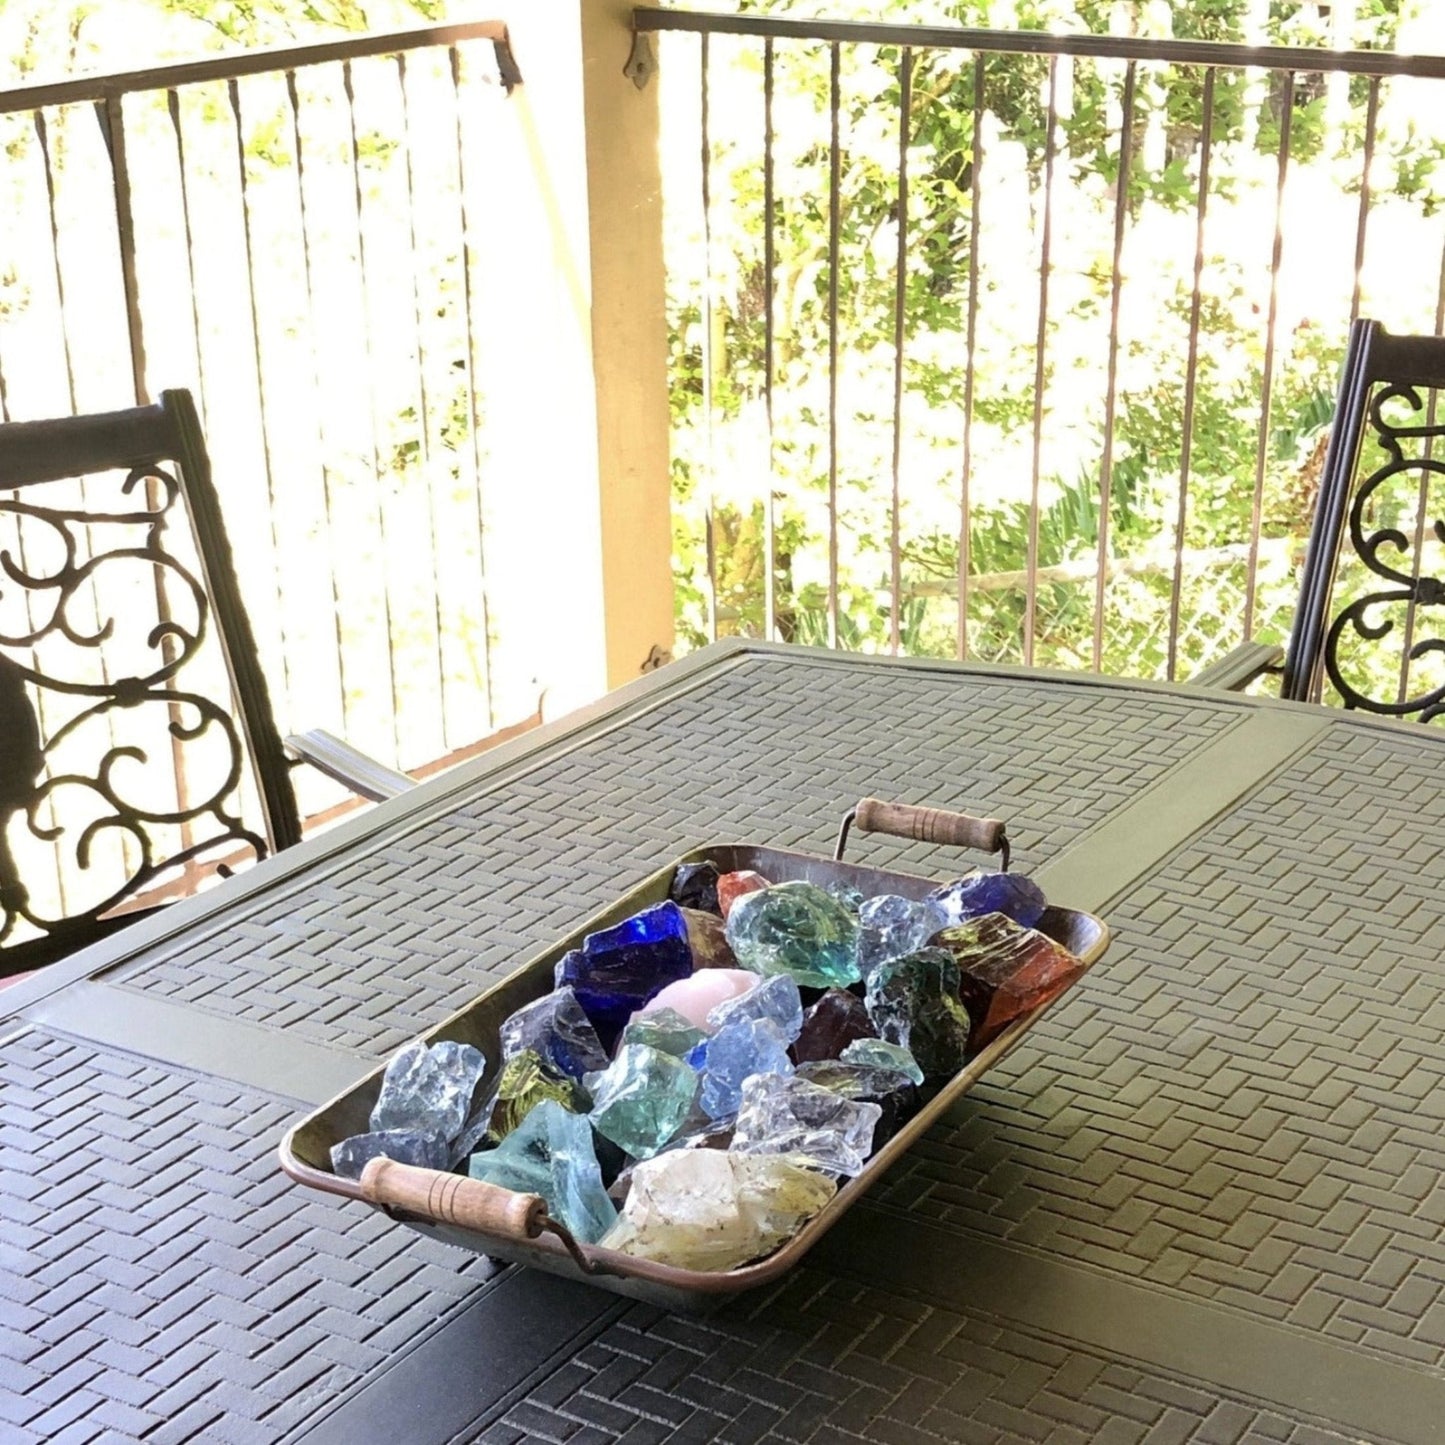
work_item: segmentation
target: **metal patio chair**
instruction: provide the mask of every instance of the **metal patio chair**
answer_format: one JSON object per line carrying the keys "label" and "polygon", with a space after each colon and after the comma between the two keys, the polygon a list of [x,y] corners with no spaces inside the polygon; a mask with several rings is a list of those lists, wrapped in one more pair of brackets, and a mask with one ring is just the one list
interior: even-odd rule
{"label": "metal patio chair", "polygon": [[302,828],[289,773],[302,757],[365,796],[380,800],[414,784],[321,731],[281,739],[239,590],[197,413],[189,392],[164,392],[158,404],[103,414],[0,425],[0,978],[35,969],[128,923],[156,902],[300,841]]}
{"label": "metal patio chair", "polygon": [[[1438,413],[1438,391],[1445,386],[1445,336],[1391,336],[1378,322],[1361,318],[1351,328],[1291,632],[1286,647],[1247,642],[1191,679],[1204,685],[1239,690],[1267,671],[1281,674],[1280,696],[1295,701],[1321,701],[1326,682],[1345,707],[1428,722],[1445,712],[1445,638],[1436,609],[1445,603],[1445,521],[1440,496],[1432,497],[1431,479],[1445,474],[1445,418]],[[1376,449],[1362,464],[1368,442]]]}

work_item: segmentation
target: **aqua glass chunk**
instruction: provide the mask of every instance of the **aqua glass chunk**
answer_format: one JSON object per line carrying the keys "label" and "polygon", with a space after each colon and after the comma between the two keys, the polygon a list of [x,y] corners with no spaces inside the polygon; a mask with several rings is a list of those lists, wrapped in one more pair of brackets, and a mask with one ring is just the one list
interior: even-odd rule
{"label": "aqua glass chunk", "polygon": [[694,1048],[709,1037],[706,1031],[696,1027],[685,1017],[673,1009],[664,1007],[635,1015],[623,1030],[619,1043],[620,1048],[632,1044],[643,1045],[682,1059]]}
{"label": "aqua glass chunk", "polygon": [[585,936],[580,954],[566,955],[567,968],[560,982],[571,987],[606,1048],[611,1045],[632,1014],[670,982],[692,975],[693,961],[685,918],[677,903],[667,901],[644,910],[618,924]]}
{"label": "aqua glass chunk", "polygon": [[939,927],[952,926],[989,913],[1002,913],[1025,927],[1031,928],[1037,925],[1047,907],[1047,901],[1041,888],[1029,878],[1019,874],[980,870],[935,890],[929,897],[944,915]]}
{"label": "aqua glass chunk", "polygon": [[732,1023],[724,1027],[707,1042],[702,1063],[702,1082],[699,1102],[702,1110],[711,1120],[726,1119],[738,1111],[743,1081],[752,1075],[766,1073],[792,1073],[793,1065],[787,1051],[788,1040],[772,1018],[751,1018]]}
{"label": "aqua glass chunk", "polygon": [[874,1135],[873,1146],[876,1151],[918,1108],[918,1089],[910,1077],[893,1070],[837,1060],[822,1060],[799,1065],[795,1077],[828,1089],[850,1100],[877,1104],[881,1111]]}
{"label": "aqua glass chunk", "polygon": [[586,1072],[607,1067],[608,1057],[591,1023],[570,987],[563,987],[515,1011],[501,1024],[499,1032],[502,1057],[505,1061],[527,1051],[538,1054],[555,1072],[580,1080]]}
{"label": "aqua glass chunk", "polygon": [[963,1067],[969,1041],[970,1021],[959,995],[959,968],[951,953],[940,947],[929,947],[879,965],[868,979],[865,1002],[880,1038],[907,1047],[928,1079],[950,1076]]}
{"label": "aqua glass chunk", "polygon": [[933,934],[948,923],[949,919],[942,909],[931,900],[916,901],[897,895],[880,895],[864,900],[859,914],[858,963],[864,979],[880,964],[889,959],[901,957],[923,946]]}
{"label": "aqua glass chunk", "polygon": [[837,1058],[848,1044],[857,1039],[875,1037],[875,1030],[862,998],[847,990],[834,988],[825,991],[804,1015],[802,1029],[791,1050],[797,1063]]}
{"label": "aqua glass chunk", "polygon": [[654,1048],[630,1043],[622,1048],[605,1072],[588,1076],[587,1083],[593,1097],[592,1122],[597,1131],[635,1158],[646,1158],[658,1152],[674,1137],[688,1116],[697,1093],[698,1077],[695,1071],[682,1061]]}
{"label": "aqua glass chunk", "polygon": [[785,1154],[799,1157],[825,1172],[851,1176],[860,1172],[873,1148],[875,1129],[883,1112],[877,1103],[852,1101],[829,1089],[790,1074],[757,1074],[744,1081],[732,1150],[744,1154]]}
{"label": "aqua glass chunk", "polygon": [[605,1192],[588,1117],[571,1113],[551,1099],[538,1104],[496,1148],[472,1155],[469,1166],[470,1176],[515,1192],[541,1195],[549,1213],[582,1242],[595,1243],[616,1223],[617,1210]]}
{"label": "aqua glass chunk", "polygon": [[571,1112],[587,1113],[591,1105],[590,1095],[580,1083],[549,1068],[542,1056],[531,1050],[524,1050],[507,1061],[492,1093],[486,1103],[486,1139],[492,1143],[498,1142],[516,1128],[539,1103],[550,1099]]}
{"label": "aqua glass chunk", "polygon": [[922,1084],[925,1078],[924,1073],[909,1049],[903,1045],[876,1038],[855,1041],[847,1046],[838,1057],[842,1062],[879,1068],[903,1074],[915,1084]]}
{"label": "aqua glass chunk", "polygon": [[439,1170],[448,1169],[450,1161],[446,1142],[434,1134],[411,1129],[393,1129],[372,1132],[343,1139],[329,1149],[334,1174],[351,1179],[359,1179],[365,1166],[372,1158],[383,1157],[405,1164]]}
{"label": "aqua glass chunk", "polygon": [[792,881],[743,895],[734,903],[727,919],[727,937],[741,965],[766,976],[787,973],[801,986],[819,988],[844,987],[860,978],[856,957],[857,923],[853,915],[826,891],[805,881]]}
{"label": "aqua glass chunk", "polygon": [[432,1133],[449,1142],[459,1135],[470,1111],[473,1095],[486,1067],[482,1052],[470,1045],[447,1041],[431,1046],[419,1041],[404,1047],[387,1063],[379,1095],[370,1117],[372,1131],[412,1129]]}
{"label": "aqua glass chunk", "polygon": [[707,1015],[708,1024],[715,1030],[751,1018],[769,1019],[776,1024],[787,1042],[795,1040],[801,1031],[803,1020],[803,1007],[797,983],[789,974],[780,974],[764,979],[747,992],[718,1004]]}

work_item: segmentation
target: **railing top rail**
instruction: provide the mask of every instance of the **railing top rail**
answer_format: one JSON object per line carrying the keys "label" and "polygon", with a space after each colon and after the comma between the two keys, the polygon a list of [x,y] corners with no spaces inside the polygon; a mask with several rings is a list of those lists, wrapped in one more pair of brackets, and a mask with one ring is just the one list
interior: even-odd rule
{"label": "railing top rail", "polygon": [[1445,56],[1420,56],[1381,51],[1337,51],[1319,47],[1247,46],[1220,42],[1023,31],[1002,31],[957,27],[791,18],[770,15],[732,14],[641,7],[634,9],[634,26],[638,31],[711,33],[958,50],[1071,56],[1304,72],[1344,72],[1355,74],[1445,79]]}
{"label": "railing top rail", "polygon": [[170,89],[186,85],[301,68],[305,66],[482,40],[493,42],[500,76],[509,91],[522,78],[512,53],[507,25],[499,20],[478,21],[365,34],[299,45],[261,47],[230,54],[112,74],[80,76],[62,81],[30,84],[0,91],[0,114],[66,104],[102,103],[129,93]]}

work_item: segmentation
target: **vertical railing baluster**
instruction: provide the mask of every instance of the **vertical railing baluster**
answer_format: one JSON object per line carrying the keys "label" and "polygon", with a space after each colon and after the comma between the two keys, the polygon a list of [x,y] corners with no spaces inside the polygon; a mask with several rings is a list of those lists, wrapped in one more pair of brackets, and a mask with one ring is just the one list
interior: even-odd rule
{"label": "vertical railing baluster", "polygon": [[899,150],[899,169],[897,186],[898,226],[895,285],[892,480],[890,527],[890,644],[894,656],[900,651],[900,601],[901,579],[900,536],[900,506],[904,328],[906,304],[908,223],[908,149],[911,127],[912,50],[905,46],[900,53]]}
{"label": "vertical railing baluster", "polygon": [[481,436],[481,419],[476,377],[476,348],[472,275],[476,260],[472,237],[473,222],[468,205],[468,178],[462,98],[461,58],[459,48],[454,44],[449,51],[455,110],[458,153],[458,191],[463,243],[463,294],[466,334],[465,383],[467,389],[472,458],[474,470],[478,536],[479,603],[481,611],[484,682],[488,731],[496,726],[490,610],[490,592],[486,562],[486,523]]}
{"label": "vertical railing baluster", "polygon": [[[378,401],[373,353],[369,271],[363,209],[363,186],[352,65],[348,59],[342,66],[343,87],[347,103],[361,294],[364,347],[363,362],[367,371],[376,484],[380,488],[383,470],[378,420]],[[395,758],[400,760],[403,750],[400,724],[401,714],[401,693],[396,666],[396,635],[390,572],[396,560],[391,558],[388,543],[384,500],[379,495],[376,504],[378,534],[382,555],[382,597],[387,645],[387,667],[392,703],[391,729]]]}
{"label": "vertical railing baluster", "polygon": [[974,80],[968,285],[962,460],[960,482],[960,521],[957,587],[957,654],[960,661],[968,657],[968,613],[971,537],[971,508],[972,432],[976,370],[975,352],[978,320],[980,219],[983,158],[983,125],[985,90],[985,62],[983,53],[976,52],[974,58]]}
{"label": "vertical railing baluster", "polygon": [[1361,172],[1361,189],[1358,213],[1350,313],[1351,326],[1358,317],[1361,301],[1362,276],[1366,246],[1368,220],[1372,200],[1371,185],[1371,172],[1375,148],[1381,79],[1377,76],[1370,79],[1367,97],[1366,121]]}
{"label": "vertical railing baluster", "polygon": [[704,533],[707,574],[706,596],[708,637],[715,642],[719,637],[715,514],[716,501],[715,398],[715,362],[713,340],[715,305],[713,289],[711,218],[711,171],[709,69],[709,37],[705,32],[700,38],[700,167],[704,263],[702,322],[702,378],[706,461]]}
{"label": "vertical railing baluster", "polygon": [[1131,61],[1126,66],[1121,108],[1119,164],[1116,188],[1110,299],[1110,313],[1103,446],[1101,459],[1092,664],[1095,671],[1102,671],[1103,636],[1109,555],[1113,460],[1117,398],[1117,380],[1122,282],[1122,257],[1127,218],[1133,151],[1133,124],[1137,66]]}
{"label": "vertical railing baluster", "polygon": [[1024,622],[1024,663],[1031,666],[1034,662],[1040,534],[1040,488],[1043,445],[1044,394],[1046,383],[1046,356],[1054,178],[1057,143],[1057,86],[1058,56],[1051,56],[1049,63],[1044,182],[1044,211],[1041,241],[1039,299],[1034,388],[1030,501],[1026,569],[1027,577]]}
{"label": "vertical railing baluster", "polygon": [[764,638],[774,640],[777,628],[776,568],[776,522],[775,507],[776,461],[773,400],[775,376],[775,233],[775,186],[773,112],[774,90],[774,42],[770,35],[764,42],[764,389],[768,452],[767,487],[764,510]]}
{"label": "vertical railing baluster", "polygon": [[836,649],[839,645],[838,488],[838,338],[841,162],[839,117],[841,100],[840,45],[835,41],[830,43],[830,91],[829,279],[828,285],[828,560],[827,637],[829,646]]}
{"label": "vertical railing baluster", "polygon": [[60,260],[60,235],[53,165],[50,151],[48,129],[42,109],[33,111],[34,126],[40,151],[45,181],[51,240],[51,250],[59,316],[59,337],[66,370],[67,394],[71,413],[78,412],[72,349],[70,344],[69,327],[63,271]]}
{"label": "vertical railing baluster", "polygon": [[1279,275],[1282,261],[1284,201],[1290,153],[1295,72],[1286,72],[1282,103],[1278,153],[1274,239],[1271,258],[1270,287],[1257,448],[1255,483],[1252,504],[1243,632],[1245,642],[1253,637],[1259,550],[1263,511],[1263,496],[1270,431],[1278,307]]}
{"label": "vertical railing baluster", "polygon": [[146,351],[137,280],[135,233],[127,141],[124,124],[123,95],[113,91],[96,107],[111,163],[118,243],[121,263],[134,398],[137,405],[147,404],[150,400],[146,378]]}
{"label": "vertical railing baluster", "polygon": [[[227,84],[227,97],[235,134],[243,249],[253,341],[252,351],[253,371],[261,429],[261,441],[279,619],[284,638],[291,609],[287,606],[281,561],[283,555],[282,528],[283,504],[278,496],[271,444],[272,426],[264,381],[261,346],[260,308],[257,294],[244,131],[241,113],[238,81],[233,77]],[[284,644],[281,650],[284,682],[288,699],[292,698],[292,647]],[[340,616],[335,622],[339,660],[340,656]]]}
{"label": "vertical railing baluster", "polygon": [[1190,478],[1192,469],[1192,440],[1196,399],[1200,324],[1213,125],[1213,104],[1216,70],[1212,67],[1206,70],[1202,104],[1199,183],[1196,202],[1195,241],[1184,402],[1181,425],[1181,458],[1175,524],[1175,543],[1171,589],[1167,663],[1167,678],[1172,681],[1177,677],[1179,635]]}
{"label": "vertical railing baluster", "polygon": [[[340,580],[340,560],[336,543],[336,530],[334,473],[327,456],[327,440],[321,400],[321,364],[317,341],[318,328],[315,302],[309,209],[306,201],[305,158],[300,121],[299,89],[295,71],[288,69],[285,76],[295,167],[298,209],[301,234],[301,259],[312,363],[312,381],[316,420],[317,452],[331,565],[331,587],[335,618],[334,624],[338,659],[338,679],[341,692],[339,709],[344,730],[351,732],[352,714],[343,631]],[[243,164],[243,206],[245,201]]]}
{"label": "vertical railing baluster", "polygon": [[178,90],[170,87],[166,92],[167,113],[170,121],[174,138],[185,244],[186,270],[186,285],[189,292],[197,379],[201,400],[200,408],[204,416],[204,399],[207,393],[199,295],[194,266],[195,242],[189,198],[189,186]]}
{"label": "vertical railing baluster", "polygon": [[417,383],[419,403],[419,454],[426,505],[429,544],[436,673],[436,699],[441,745],[445,752],[454,745],[447,705],[447,683],[443,645],[445,614],[439,581],[439,536],[431,439],[433,401],[429,393],[426,371],[427,358],[424,333],[420,247],[418,241],[413,139],[406,52],[395,56],[402,115],[404,166],[417,364]]}

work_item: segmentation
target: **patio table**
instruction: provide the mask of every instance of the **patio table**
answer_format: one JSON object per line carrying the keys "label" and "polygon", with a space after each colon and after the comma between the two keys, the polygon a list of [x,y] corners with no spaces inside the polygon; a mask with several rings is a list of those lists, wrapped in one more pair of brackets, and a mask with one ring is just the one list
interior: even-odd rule
{"label": "patio table", "polygon": [[[1200,690],[976,666],[870,659],[736,642],[713,647],[342,826],[0,995],[0,1440],[26,1441],[429,1442],[602,1441],[1439,1441],[1445,1433],[1445,1153],[1442,737],[1426,729]],[[1018,862],[1060,903],[1102,913],[1116,932],[1107,958],[777,1288],[697,1320],[444,1248],[364,1208],[298,1190],[279,1174],[273,1151],[286,1124],[682,850],[708,841],[759,841],[826,853],[841,812],[867,794],[1006,817]],[[863,836],[849,855],[945,878],[962,861],[921,844]]]}

